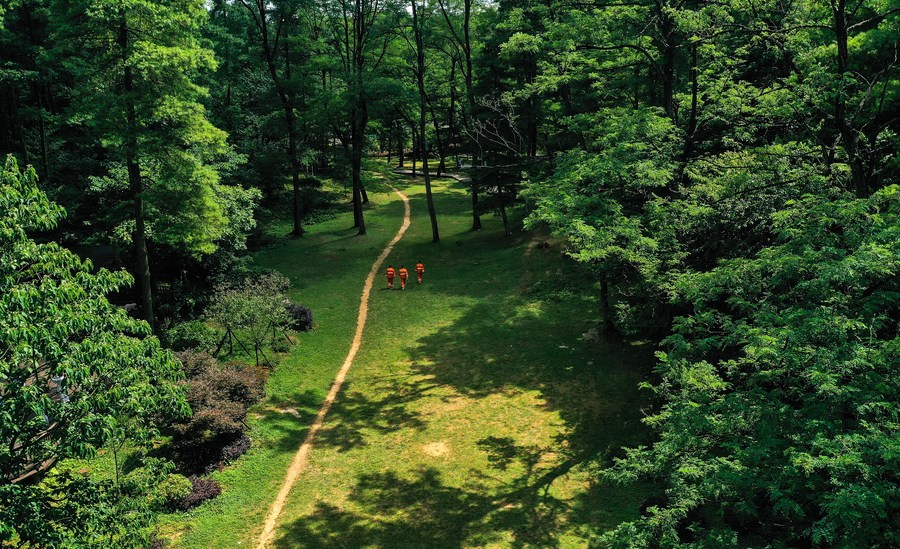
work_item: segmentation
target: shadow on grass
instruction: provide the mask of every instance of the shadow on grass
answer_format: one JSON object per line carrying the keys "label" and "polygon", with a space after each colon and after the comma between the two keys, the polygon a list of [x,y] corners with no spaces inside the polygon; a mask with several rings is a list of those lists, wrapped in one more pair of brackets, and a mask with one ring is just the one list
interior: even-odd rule
{"label": "shadow on grass", "polygon": [[509,532],[513,546],[559,547],[560,543],[556,536],[559,514],[565,511],[566,503],[549,495],[549,484],[570,469],[572,465],[567,463],[536,475],[526,474],[507,486],[503,493],[493,494],[475,475],[466,487],[447,486],[435,468],[419,468],[408,479],[392,472],[361,475],[349,496],[349,505],[336,506],[320,501],[312,514],[282,527],[283,535],[275,542],[277,548],[378,547],[398,548],[479,546],[493,542],[504,541],[504,533]]}
{"label": "shadow on grass", "polygon": [[[532,248],[534,235],[507,237],[491,232],[449,234],[441,245],[405,240],[400,249],[405,263],[425,259],[427,291],[446,297],[466,297],[445,302],[462,315],[411,345],[407,351],[413,362],[410,370],[372,391],[355,391],[348,385],[331,410],[328,427],[316,441],[342,451],[365,445],[367,436],[379,437],[399,429],[422,428],[427,418],[414,411],[414,402],[434,389],[449,389],[474,399],[516,391],[537,391],[544,407],[557,413],[563,424],[560,435],[546,446],[522,444],[500,432],[476,441],[489,466],[469,469],[465,482],[445,480],[437,468],[423,467],[402,474],[389,470],[355,475],[354,486],[344,502],[319,502],[309,514],[281,526],[277,547],[451,547],[489,545],[555,547],[567,544],[566,533],[585,539],[636,515],[643,494],[638,490],[592,484],[565,499],[550,487],[574,469],[608,464],[619,448],[646,441],[639,408],[647,396],[639,392],[636,383],[645,378],[653,362],[651,349],[608,342],[577,342],[597,305],[590,297],[589,276],[559,257],[559,252]],[[464,196],[439,203],[439,216],[468,211]],[[427,226],[424,195],[411,198],[417,225]],[[559,277],[560,268],[569,276]]]}
{"label": "shadow on grass", "polygon": [[264,444],[278,451],[283,452],[295,451],[307,433],[320,406],[323,399],[320,393],[312,389],[308,389],[283,398],[268,401],[264,407],[254,409],[251,413],[257,421],[257,425],[265,426],[265,432],[259,433],[254,430],[250,432],[251,437],[262,435],[265,439]]}
{"label": "shadow on grass", "polygon": [[614,452],[620,446],[640,442],[646,435],[642,425],[639,405],[647,399],[636,385],[648,374],[652,359],[651,349],[612,343],[578,342],[578,349],[572,344],[578,338],[579,312],[587,306],[575,297],[557,303],[543,301],[540,310],[532,314],[524,314],[512,304],[489,300],[473,305],[457,322],[421,339],[409,352],[414,361],[413,371],[436,385],[452,387],[455,391],[474,398],[480,398],[505,390],[539,390],[547,408],[558,411],[565,425],[565,444],[561,444],[573,458],[582,459]]}
{"label": "shadow on grass", "polygon": [[412,376],[404,375],[385,383],[384,398],[369,399],[351,389],[339,399],[331,417],[336,426],[317,441],[343,450],[365,444],[364,437],[422,425],[423,418],[408,410],[408,405],[435,388],[448,386],[472,398],[519,390],[539,390],[547,408],[557,410],[565,425],[562,435],[548,446],[520,444],[508,436],[485,436],[475,443],[489,463],[486,468],[471,467],[462,486],[445,482],[437,468],[422,467],[404,475],[390,470],[358,475],[347,500],[338,505],[320,501],[311,513],[283,526],[275,547],[453,547],[498,544],[516,547],[560,547],[572,532],[585,539],[637,515],[643,491],[596,484],[568,499],[550,489],[554,482],[577,468],[608,462],[620,446],[639,442],[646,436],[639,422],[637,380],[647,371],[649,353],[609,343],[587,343],[594,364],[578,363],[571,350],[548,344],[548,335],[573,332],[572,320],[582,304],[576,299],[548,305],[542,316],[521,316],[511,304],[498,298],[473,306],[455,323],[419,340],[410,353],[414,360]]}
{"label": "shadow on grass", "polygon": [[317,436],[316,445],[333,447],[341,451],[348,451],[365,445],[367,437],[373,436],[377,437],[403,429],[411,428],[415,429],[422,428],[425,424],[419,413],[410,409],[409,405],[426,395],[434,386],[423,382],[413,383],[402,380],[394,380],[386,387],[380,398],[367,398],[363,392],[353,390],[351,384],[346,385],[330,411],[327,424]]}

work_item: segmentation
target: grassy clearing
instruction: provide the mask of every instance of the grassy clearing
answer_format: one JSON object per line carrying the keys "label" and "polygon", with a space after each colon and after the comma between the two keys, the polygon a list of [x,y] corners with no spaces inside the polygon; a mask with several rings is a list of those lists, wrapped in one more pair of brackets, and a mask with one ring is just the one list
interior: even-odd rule
{"label": "grassy clearing", "polygon": [[[485,230],[472,234],[465,188],[449,180],[436,183],[436,200],[443,241],[432,245],[423,189],[417,182],[395,177],[376,167],[410,196],[414,223],[389,260],[397,267],[423,260],[427,268],[425,285],[386,291],[382,278],[373,294],[362,350],[311,454],[311,463],[290,495],[276,537],[277,547],[379,546],[383,547],[470,546],[585,546],[596,533],[634,515],[643,494],[593,484],[590,467],[622,444],[641,438],[639,407],[643,397],[635,388],[650,362],[646,350],[581,340],[598,319],[597,302],[578,291],[586,282],[556,247],[544,248],[535,234],[504,238],[499,219],[484,216]],[[272,374],[267,401],[256,409],[252,425],[255,447],[237,465],[215,475],[227,489],[224,495],[167,527],[184,548],[248,546],[260,530],[268,506],[350,343],[362,282],[373,260],[399,226],[403,205],[395,195],[370,193],[376,206],[368,212],[369,238],[353,238],[347,214],[313,227],[310,236],[301,240],[282,239],[256,257],[259,264],[281,270],[294,284],[294,299],[312,306],[319,329],[306,335]]]}
{"label": "grassy clearing", "polygon": [[648,363],[646,351],[582,341],[582,334],[592,327],[598,315],[598,303],[574,290],[584,285],[575,266],[563,259],[558,248],[543,249],[534,235],[504,238],[499,220],[485,216],[486,230],[471,234],[465,188],[444,180],[436,188],[443,242],[432,245],[422,186],[406,185],[413,207],[413,224],[388,261],[410,267],[420,258],[427,265],[426,283],[403,292],[382,290],[374,292],[364,343],[347,383],[311,455],[311,464],[288,500],[277,537],[279,547],[381,546],[390,547],[523,545],[546,546],[586,546],[595,533],[634,515],[643,494],[593,486],[587,464],[623,443],[640,437],[637,382],[646,372],[639,365]]}

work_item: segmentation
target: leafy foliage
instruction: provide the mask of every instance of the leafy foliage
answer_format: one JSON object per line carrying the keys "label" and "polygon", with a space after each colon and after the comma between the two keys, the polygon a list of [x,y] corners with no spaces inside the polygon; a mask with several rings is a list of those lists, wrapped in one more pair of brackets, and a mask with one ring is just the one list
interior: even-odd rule
{"label": "leafy foliage", "polygon": [[810,542],[817,546],[891,546],[898,542],[897,410],[900,388],[893,371],[900,358],[898,270],[900,266],[900,188],[888,187],[866,200],[809,196],[792,203],[774,219],[779,242],[750,258],[729,260],[709,272],[686,277],[679,282],[678,296],[691,304],[694,314],[677,320],[658,369],[661,381],[654,389],[667,404],[646,421],[660,430],[660,440],[650,448],[633,449],[610,474],[621,481],[645,474],[664,479],[669,503],[643,522],[623,526],[610,538],[623,545],[679,542],[678,523],[691,509],[704,508],[717,526],[693,533],[698,542],[759,546],[779,541],[790,545]]}
{"label": "leafy foliage", "polygon": [[171,474],[157,486],[154,492],[155,497],[159,500],[161,506],[169,509],[173,509],[180,506],[184,500],[190,495],[193,489],[193,483],[185,476],[178,474]]}
{"label": "leafy foliage", "polygon": [[221,487],[216,480],[202,477],[192,476],[189,479],[192,486],[190,493],[181,501],[180,508],[183,510],[188,510],[197,506],[207,500],[212,499],[221,494]]}
{"label": "leafy foliage", "polygon": [[[181,375],[177,362],[150,333],[146,324],[129,318],[123,309],[111,305],[104,295],[132,282],[126,272],[94,271],[91,265],[54,243],[36,243],[28,232],[50,230],[63,215],[62,209],[50,202],[38,188],[35,170],[20,172],[14,159],[8,158],[0,176],[0,309],[0,475],[4,482],[4,508],[3,535],[8,539],[11,534],[24,540],[71,534],[35,531],[36,525],[60,512],[50,494],[68,494],[68,489],[17,485],[16,479],[39,472],[66,457],[87,457],[123,435],[135,444],[147,444],[157,433],[157,418],[183,415],[188,411],[183,389],[177,383]],[[96,497],[107,506],[113,504],[111,492],[103,489],[93,496],[83,492],[64,504],[74,517],[81,497]],[[76,490],[88,490],[92,481],[64,475],[59,482]],[[98,513],[85,526],[101,533],[113,524],[104,524]],[[8,516],[33,515],[29,520],[6,522]]]}
{"label": "leafy foliage", "polygon": [[313,327],[313,316],[312,312],[308,307],[301,305],[290,303],[285,305],[288,314],[289,320],[288,326],[293,330],[300,332],[310,331]]}
{"label": "leafy foliage", "polygon": [[208,354],[194,351],[186,351],[178,355],[189,375],[187,399],[193,411],[192,417],[187,421],[174,424],[173,445],[182,468],[190,472],[208,472],[220,464],[234,460],[249,448],[250,441],[244,434],[247,408],[263,396],[264,379],[251,369],[220,365],[217,360]]}
{"label": "leafy foliage", "polygon": [[[223,284],[217,290],[213,302],[207,311],[208,317],[215,323],[225,328],[225,338],[231,339],[238,337],[238,333],[249,338],[253,348],[257,367],[261,357],[268,360],[263,351],[267,341],[285,337],[284,331],[288,328],[290,321],[288,308],[289,302],[286,293],[291,283],[282,275],[276,271],[248,277],[238,284]],[[216,350],[217,354],[225,340],[224,338]]]}
{"label": "leafy foliage", "polygon": [[176,351],[184,351],[190,349],[194,349],[201,352],[211,349],[217,342],[219,337],[217,331],[206,323],[200,320],[194,320],[179,324],[167,331],[165,335],[167,344],[170,348]]}

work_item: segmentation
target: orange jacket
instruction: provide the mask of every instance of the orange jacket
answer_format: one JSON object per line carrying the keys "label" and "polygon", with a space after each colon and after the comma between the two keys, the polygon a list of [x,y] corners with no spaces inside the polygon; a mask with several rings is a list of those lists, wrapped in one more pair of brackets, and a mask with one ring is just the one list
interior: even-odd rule
{"label": "orange jacket", "polygon": [[399,274],[402,280],[408,277],[408,271],[406,268],[402,268],[399,270]]}
{"label": "orange jacket", "polygon": [[416,272],[420,273],[424,273],[425,269],[424,265],[422,263],[418,263],[416,266]]}
{"label": "orange jacket", "polygon": [[396,273],[395,269],[391,268],[388,268],[386,272],[388,278],[393,278],[396,274]]}

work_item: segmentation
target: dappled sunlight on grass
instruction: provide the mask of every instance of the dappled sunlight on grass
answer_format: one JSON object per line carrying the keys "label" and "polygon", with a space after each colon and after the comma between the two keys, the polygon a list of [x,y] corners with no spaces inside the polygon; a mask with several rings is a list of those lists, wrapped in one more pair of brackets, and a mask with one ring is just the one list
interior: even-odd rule
{"label": "dappled sunlight on grass", "polygon": [[[483,232],[469,232],[471,218],[465,186],[451,179],[436,180],[435,187],[442,242],[432,245],[422,180],[392,175],[383,163],[371,163],[383,188],[392,181],[411,197],[412,227],[386,262],[411,268],[419,259],[426,264],[425,284],[389,291],[382,276],[375,281],[362,347],[345,385],[313,446],[309,465],[288,497],[276,534],[277,547],[333,547],[586,546],[599,532],[636,515],[642,492],[598,484],[595,469],[608,461],[622,444],[640,442],[646,435],[640,424],[642,395],[636,387],[652,362],[647,347],[583,341],[581,334],[597,325],[598,307],[585,281],[556,247],[537,246],[533,233],[504,237],[500,220],[485,214]],[[291,298],[312,308],[317,328],[291,349],[270,376],[267,399],[250,413],[254,448],[235,465],[216,475],[226,488],[223,496],[196,510],[187,521],[167,525],[185,547],[232,547],[251,542],[261,529],[264,515],[351,342],[363,280],[374,258],[400,224],[403,204],[388,195],[370,191],[373,204],[367,210],[368,238],[355,238],[347,213],[311,227],[303,239],[277,237],[256,256],[260,265],[282,271],[292,282]]]}
{"label": "dappled sunlight on grass", "polygon": [[326,420],[326,435],[315,444],[310,469],[289,497],[278,534],[278,547],[374,546],[391,547],[526,545],[545,547],[587,545],[596,533],[636,514],[643,494],[595,484],[591,469],[608,461],[621,444],[639,442],[645,436],[640,423],[638,382],[647,372],[651,356],[648,349],[581,341],[581,334],[596,325],[597,305],[578,277],[556,277],[559,266],[575,269],[556,249],[535,249],[532,234],[504,238],[499,220],[485,216],[485,231],[470,233],[466,191],[453,181],[451,191],[436,183],[437,206],[443,241],[432,245],[420,180],[404,191],[410,196],[415,220],[388,262],[410,266],[420,259],[426,263],[425,285],[374,293],[363,347],[350,375],[350,383]]}

